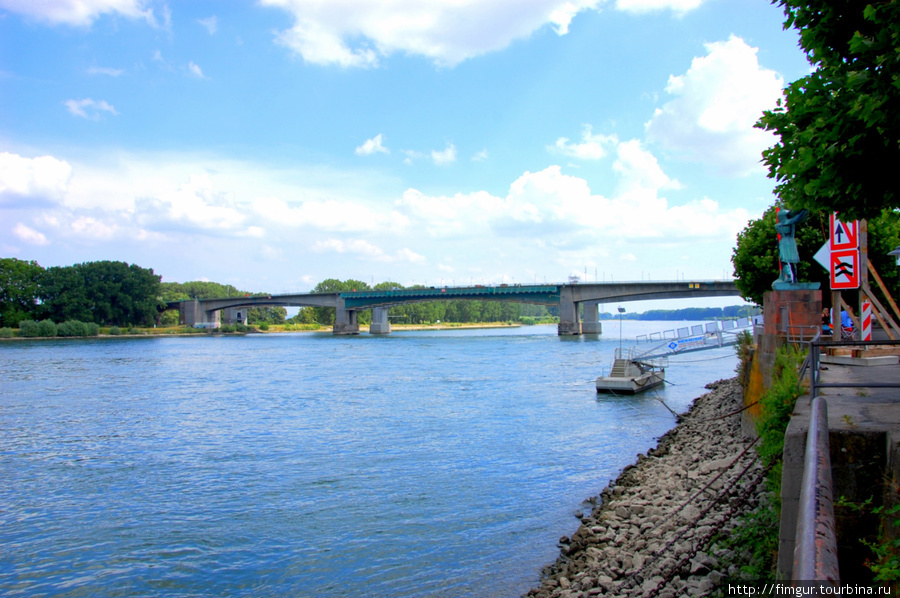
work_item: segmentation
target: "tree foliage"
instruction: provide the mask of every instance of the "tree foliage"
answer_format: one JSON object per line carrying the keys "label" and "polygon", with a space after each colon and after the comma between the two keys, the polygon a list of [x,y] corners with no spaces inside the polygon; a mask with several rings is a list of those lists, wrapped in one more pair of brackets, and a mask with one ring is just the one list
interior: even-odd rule
{"label": "tree foliage", "polygon": [[44,315],[57,322],[75,320],[106,325],[153,325],[162,307],[159,295],[160,276],[153,273],[153,269],[146,269],[123,262],[97,261],[62,267],[52,267],[45,270],[40,283],[41,310]]}
{"label": "tree foliage", "polygon": [[38,302],[40,282],[44,270],[36,261],[25,261],[14,258],[1,258],[0,263],[0,327],[17,327],[20,321],[36,319],[38,313]]}
{"label": "tree foliage", "polygon": [[[772,284],[779,276],[778,243],[774,226],[776,206],[772,205],[759,219],[753,220],[739,233],[732,257],[736,285],[746,300],[762,305],[764,293],[772,289]],[[900,276],[894,258],[887,253],[900,244],[900,214],[886,209],[879,217],[868,220],[868,257],[890,292],[895,298],[900,290]],[[830,273],[812,258],[828,239],[829,215],[823,212],[810,213],[809,219],[797,229],[795,236],[801,261],[798,265],[798,280],[802,282],[820,282],[822,290],[830,289]],[[856,302],[851,292],[846,300]],[[829,298],[823,297],[827,304]]]}
{"label": "tree foliage", "polygon": [[878,217],[883,209],[900,208],[900,196],[892,173],[900,160],[900,0],[775,0],[786,10],[785,28],[794,27],[800,31],[800,44],[816,71],[788,85],[776,109],[765,112],[756,127],[775,133],[781,140],[774,146],[762,153],[770,176],[778,181],[775,192],[789,207],[840,213],[849,219]]}

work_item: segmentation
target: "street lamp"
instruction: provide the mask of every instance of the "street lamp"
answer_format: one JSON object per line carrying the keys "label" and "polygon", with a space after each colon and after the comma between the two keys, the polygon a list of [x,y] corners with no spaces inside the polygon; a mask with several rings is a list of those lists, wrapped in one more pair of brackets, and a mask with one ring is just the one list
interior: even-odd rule
{"label": "street lamp", "polygon": [[623,359],[622,350],[622,315],[626,310],[622,307],[618,307],[618,310],[620,322],[620,336],[619,353],[619,357]]}
{"label": "street lamp", "polygon": [[894,256],[897,262],[897,265],[900,266],[900,246],[899,246],[889,253],[888,251],[888,255],[890,255]]}

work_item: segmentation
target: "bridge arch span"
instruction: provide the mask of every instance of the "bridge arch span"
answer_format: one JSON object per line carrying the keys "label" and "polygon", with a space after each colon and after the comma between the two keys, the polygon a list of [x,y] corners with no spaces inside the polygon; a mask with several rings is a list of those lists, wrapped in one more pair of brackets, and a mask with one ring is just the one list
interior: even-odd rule
{"label": "bridge arch span", "polygon": [[[368,309],[373,310],[373,333],[386,333],[391,330],[387,318],[387,311],[391,306],[430,301],[454,300],[504,301],[550,305],[558,305],[560,317],[558,331],[559,335],[576,335],[584,333],[597,333],[601,331],[598,307],[600,303],[728,296],[740,296],[734,281],[702,281],[698,282],[676,281],[672,282],[635,282],[535,285],[515,285],[456,287],[438,287],[373,291],[270,295],[254,297],[233,297],[170,302],[168,308],[179,309],[181,324],[195,326],[217,323],[221,310],[243,307],[277,306],[332,307],[336,310],[334,334],[359,334],[357,311]],[[584,309],[584,322],[580,322],[579,305]]]}

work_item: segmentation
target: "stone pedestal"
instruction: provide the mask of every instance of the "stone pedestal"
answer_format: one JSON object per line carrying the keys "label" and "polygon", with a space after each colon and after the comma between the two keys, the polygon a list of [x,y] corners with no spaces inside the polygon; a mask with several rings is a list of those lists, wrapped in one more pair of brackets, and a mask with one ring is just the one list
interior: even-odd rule
{"label": "stone pedestal", "polygon": [[764,293],[764,328],[765,334],[785,336],[790,341],[810,341],[821,329],[822,299],[820,290],[781,290]]}

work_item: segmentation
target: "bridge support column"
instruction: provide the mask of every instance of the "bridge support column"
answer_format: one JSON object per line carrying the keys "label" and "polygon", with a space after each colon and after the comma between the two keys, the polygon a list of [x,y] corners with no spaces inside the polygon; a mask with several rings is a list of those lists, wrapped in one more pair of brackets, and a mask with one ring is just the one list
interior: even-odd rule
{"label": "bridge support column", "polygon": [[594,302],[585,302],[581,304],[583,308],[581,330],[583,334],[602,334],[602,325],[599,318],[599,304]]}
{"label": "bridge support column", "polygon": [[391,328],[388,317],[389,308],[385,307],[372,307],[372,321],[369,330],[370,334],[388,334],[391,332]]}
{"label": "bridge support column", "polygon": [[356,310],[348,310],[345,306],[343,298],[338,297],[336,303],[336,309],[335,320],[333,330],[333,335],[359,335],[358,315]]}
{"label": "bridge support column", "polygon": [[220,319],[220,310],[215,310],[211,312],[202,309],[199,300],[195,299],[188,301],[182,301],[179,305],[179,323],[184,326],[208,328],[215,328],[219,327]]}
{"label": "bridge support column", "polygon": [[581,325],[579,320],[578,305],[574,300],[573,292],[571,287],[561,287],[560,292],[559,314],[558,335],[562,336],[569,335],[581,335]]}

